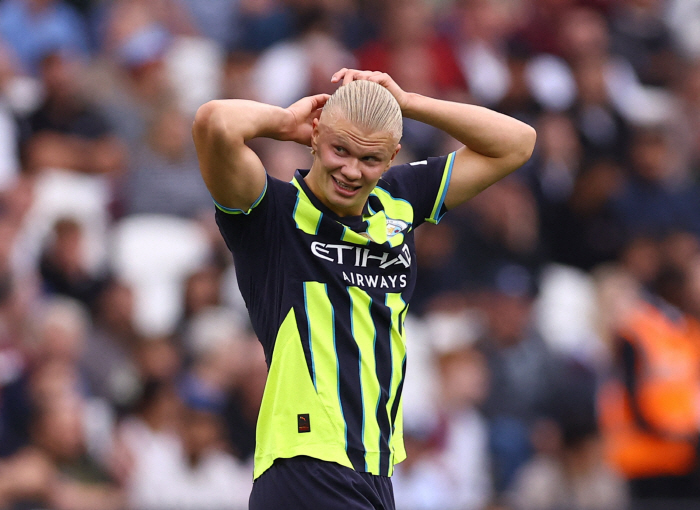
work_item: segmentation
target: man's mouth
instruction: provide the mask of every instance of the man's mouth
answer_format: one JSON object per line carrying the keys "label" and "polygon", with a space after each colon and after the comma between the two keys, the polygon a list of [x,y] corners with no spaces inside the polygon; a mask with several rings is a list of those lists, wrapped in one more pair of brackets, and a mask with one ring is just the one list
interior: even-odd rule
{"label": "man's mouth", "polygon": [[359,189],[362,186],[353,186],[345,183],[339,180],[332,176],[331,176],[336,185],[341,189],[348,192],[353,192]]}

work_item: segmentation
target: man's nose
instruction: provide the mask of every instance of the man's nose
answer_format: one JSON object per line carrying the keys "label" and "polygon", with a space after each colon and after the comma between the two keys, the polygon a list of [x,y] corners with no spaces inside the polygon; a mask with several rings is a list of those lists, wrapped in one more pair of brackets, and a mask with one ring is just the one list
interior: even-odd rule
{"label": "man's nose", "polygon": [[361,178],[362,174],[360,169],[360,165],[359,160],[352,158],[346,162],[341,171],[344,177],[349,180],[357,180]]}

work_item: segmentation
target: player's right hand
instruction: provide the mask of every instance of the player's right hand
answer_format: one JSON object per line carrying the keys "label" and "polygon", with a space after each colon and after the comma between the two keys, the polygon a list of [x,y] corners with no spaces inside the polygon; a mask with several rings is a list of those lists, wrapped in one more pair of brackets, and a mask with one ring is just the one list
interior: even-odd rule
{"label": "player's right hand", "polygon": [[311,137],[313,129],[313,120],[320,117],[323,107],[330,97],[328,94],[317,94],[319,95],[310,96],[303,98],[289,106],[286,110],[291,114],[289,123],[286,127],[284,136],[282,139],[295,142],[309,146],[311,145]]}

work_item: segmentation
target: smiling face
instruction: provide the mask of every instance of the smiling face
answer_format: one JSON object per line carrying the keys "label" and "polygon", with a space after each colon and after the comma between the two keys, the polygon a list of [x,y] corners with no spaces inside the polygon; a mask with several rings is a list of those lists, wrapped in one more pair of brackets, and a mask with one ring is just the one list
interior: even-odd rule
{"label": "smiling face", "polygon": [[388,132],[374,132],[358,127],[339,114],[323,116],[320,121],[315,121],[311,144],[316,156],[311,169],[305,180],[313,193],[327,207],[340,216],[353,216],[360,215],[370,193],[374,188],[382,174],[388,169],[400,148],[394,136]]}

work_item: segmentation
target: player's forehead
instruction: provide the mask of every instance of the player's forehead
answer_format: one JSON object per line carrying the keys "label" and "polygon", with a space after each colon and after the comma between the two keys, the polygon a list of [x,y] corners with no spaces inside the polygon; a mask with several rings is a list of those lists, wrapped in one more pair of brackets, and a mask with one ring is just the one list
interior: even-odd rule
{"label": "player's forehead", "polygon": [[387,131],[374,131],[363,126],[358,125],[350,121],[340,114],[324,115],[319,122],[319,131],[329,140],[337,142],[342,142],[362,148],[383,148],[392,153],[396,147],[397,143],[391,133]]}

